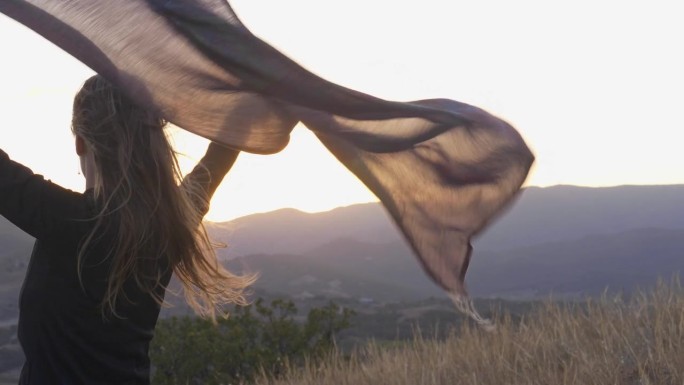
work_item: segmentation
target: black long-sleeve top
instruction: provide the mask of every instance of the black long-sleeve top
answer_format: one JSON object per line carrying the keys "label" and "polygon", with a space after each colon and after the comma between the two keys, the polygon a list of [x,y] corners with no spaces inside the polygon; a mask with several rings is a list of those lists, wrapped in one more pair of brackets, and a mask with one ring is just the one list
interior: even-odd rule
{"label": "black long-sleeve top", "polygon": [[[36,239],[20,296],[18,337],[26,357],[19,384],[61,385],[82,384],[149,384],[150,378],[149,346],[160,310],[159,306],[150,295],[138,289],[136,285],[127,285],[126,292],[132,299],[116,309],[121,317],[112,316],[103,317],[99,307],[107,284],[108,264],[106,258],[98,263],[85,264],[82,271],[82,287],[77,276],[77,260],[78,246],[92,228],[92,219],[97,210],[91,189],[82,194],[62,188],[10,159],[5,152],[0,150],[0,214]],[[198,166],[186,177],[199,181],[207,192],[207,202],[237,157],[237,152],[211,144],[207,153]],[[89,250],[89,255],[107,255],[106,251],[112,248],[111,237],[105,233]],[[169,282],[171,272],[164,276],[164,287]]]}

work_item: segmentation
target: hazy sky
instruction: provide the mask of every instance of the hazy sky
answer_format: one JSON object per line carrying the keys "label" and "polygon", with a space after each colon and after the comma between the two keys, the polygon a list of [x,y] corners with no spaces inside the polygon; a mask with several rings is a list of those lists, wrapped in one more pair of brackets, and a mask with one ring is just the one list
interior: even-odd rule
{"label": "hazy sky", "polygon": [[[680,111],[684,110],[684,52],[681,48],[684,24],[676,1],[555,1],[357,0],[233,0],[233,7],[252,31],[313,72],[339,84],[388,99],[404,101],[442,96],[482,107],[514,124],[538,157],[527,184],[542,186],[565,184],[593,186],[684,183],[684,126]],[[0,101],[2,149],[15,159],[74,191],[84,189],[69,129],[72,96],[92,71],[14,21],[0,15]],[[215,196],[208,219],[221,220],[287,206],[312,212],[376,199],[303,128],[297,128],[288,149],[272,157],[243,154]],[[206,142],[176,129],[177,148],[188,155],[183,164],[189,169],[203,152]]]}

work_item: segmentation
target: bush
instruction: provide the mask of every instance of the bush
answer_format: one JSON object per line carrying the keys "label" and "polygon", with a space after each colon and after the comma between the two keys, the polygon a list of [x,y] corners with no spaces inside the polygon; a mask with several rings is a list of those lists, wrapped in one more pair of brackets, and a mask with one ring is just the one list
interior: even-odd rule
{"label": "bush", "polygon": [[276,300],[267,305],[260,299],[253,305],[235,308],[230,318],[220,320],[217,324],[195,317],[175,317],[159,321],[150,349],[150,356],[153,367],[152,384],[217,384],[251,383],[257,374],[278,377],[286,367],[301,365],[306,361],[317,360],[334,350],[336,334],[349,326],[352,313],[349,309],[343,309],[331,302],[325,307],[311,309],[304,323],[295,321],[297,309],[292,301]]}

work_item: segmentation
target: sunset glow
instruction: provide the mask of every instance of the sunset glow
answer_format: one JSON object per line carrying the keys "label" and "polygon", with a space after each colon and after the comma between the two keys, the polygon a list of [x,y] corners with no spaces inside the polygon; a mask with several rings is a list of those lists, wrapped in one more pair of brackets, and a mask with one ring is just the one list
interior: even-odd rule
{"label": "sunset glow", "polygon": [[[684,127],[678,113],[684,103],[684,56],[679,48],[684,29],[675,4],[657,1],[649,3],[579,1],[570,3],[483,1],[463,3],[433,0],[400,2],[386,0],[333,2],[257,0],[230,1],[252,31],[307,68],[333,82],[391,100],[411,100],[442,97],[477,105],[512,123],[521,132],[538,158],[527,185],[574,184],[588,186],[684,183],[684,157],[682,149]],[[83,186],[69,128],[72,97],[92,71],[40,37],[5,16],[0,16],[3,59],[0,63],[0,107],[3,129],[1,148],[14,158],[65,187],[82,191]],[[291,206],[306,211],[321,211],[355,203],[372,201],[376,198],[322,146],[311,132],[300,126],[294,132],[289,146],[279,154],[268,156],[243,154],[215,196],[208,218],[216,221]],[[189,171],[205,150],[207,141],[171,127],[185,169]]]}

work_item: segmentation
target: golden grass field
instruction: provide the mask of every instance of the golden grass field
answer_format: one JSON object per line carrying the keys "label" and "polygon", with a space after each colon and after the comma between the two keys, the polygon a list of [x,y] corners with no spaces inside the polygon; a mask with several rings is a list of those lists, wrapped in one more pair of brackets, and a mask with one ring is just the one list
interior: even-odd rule
{"label": "golden grass field", "polygon": [[396,385],[450,385],[455,384],[510,385],[563,385],[567,384],[598,385],[684,385],[684,290],[677,279],[669,283],[659,283],[655,289],[635,295],[629,299],[605,296],[597,300],[588,300],[572,304],[549,301],[515,323],[504,314],[495,316],[496,331],[488,332],[476,326],[466,325],[441,341],[418,336],[412,342],[399,347],[385,348],[372,344],[346,358],[340,352],[319,363],[310,363],[304,368],[292,368],[280,379],[261,378],[257,383],[261,385],[318,385],[322,384],[365,385],[391,384]]}

